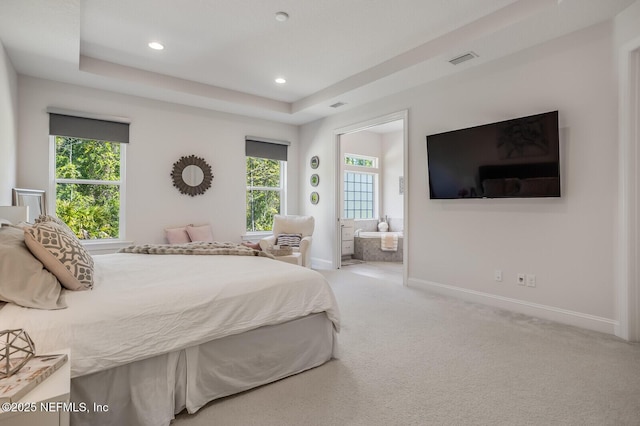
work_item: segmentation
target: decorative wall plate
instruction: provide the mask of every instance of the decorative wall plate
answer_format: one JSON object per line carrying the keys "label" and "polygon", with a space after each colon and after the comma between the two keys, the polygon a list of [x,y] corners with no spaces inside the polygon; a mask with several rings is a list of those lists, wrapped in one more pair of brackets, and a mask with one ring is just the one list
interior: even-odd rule
{"label": "decorative wall plate", "polygon": [[310,179],[310,182],[313,187],[317,187],[319,183],[319,175],[317,174],[313,174]]}
{"label": "decorative wall plate", "polygon": [[313,169],[317,169],[319,165],[319,157],[317,156],[313,156],[310,161],[311,168]]}
{"label": "decorative wall plate", "polygon": [[318,192],[312,192],[310,198],[311,203],[315,205],[318,204],[319,200],[319,196]]}

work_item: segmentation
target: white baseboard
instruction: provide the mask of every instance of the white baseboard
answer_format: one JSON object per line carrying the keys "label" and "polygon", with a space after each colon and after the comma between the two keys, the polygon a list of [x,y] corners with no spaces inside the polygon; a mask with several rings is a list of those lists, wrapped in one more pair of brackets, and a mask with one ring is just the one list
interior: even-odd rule
{"label": "white baseboard", "polygon": [[333,266],[333,262],[328,260],[317,258],[311,258],[311,265],[312,269],[334,269]]}
{"label": "white baseboard", "polygon": [[441,294],[516,312],[535,317],[562,323],[609,334],[615,334],[615,330],[619,326],[618,321],[564,309],[491,294],[433,282],[409,277],[408,285],[429,290]]}

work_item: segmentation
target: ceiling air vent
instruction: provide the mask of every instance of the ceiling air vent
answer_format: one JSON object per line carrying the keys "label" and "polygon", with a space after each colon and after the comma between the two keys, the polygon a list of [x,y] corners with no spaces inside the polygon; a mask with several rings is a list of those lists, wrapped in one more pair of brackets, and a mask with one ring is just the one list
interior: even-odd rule
{"label": "ceiling air vent", "polygon": [[450,64],[457,65],[461,63],[475,58],[479,56],[475,53],[473,52],[469,52],[449,60]]}
{"label": "ceiling air vent", "polygon": [[342,102],[339,102],[335,103],[329,106],[332,108],[338,108],[346,104],[347,103]]}

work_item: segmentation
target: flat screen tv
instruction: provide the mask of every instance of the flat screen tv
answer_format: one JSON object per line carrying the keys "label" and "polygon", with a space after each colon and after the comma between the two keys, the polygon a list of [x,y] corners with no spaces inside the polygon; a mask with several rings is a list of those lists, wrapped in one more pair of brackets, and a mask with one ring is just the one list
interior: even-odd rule
{"label": "flat screen tv", "polygon": [[545,113],[426,136],[430,195],[432,199],[560,197],[559,137],[558,120],[558,111]]}

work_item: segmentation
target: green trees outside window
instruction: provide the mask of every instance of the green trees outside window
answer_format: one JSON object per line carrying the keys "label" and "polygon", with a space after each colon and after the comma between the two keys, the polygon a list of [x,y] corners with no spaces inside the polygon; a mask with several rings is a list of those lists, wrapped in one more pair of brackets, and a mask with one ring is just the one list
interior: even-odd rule
{"label": "green trees outside window", "polygon": [[68,225],[80,239],[90,239],[118,238],[120,227],[119,219],[120,215],[121,161],[121,144],[94,140],[55,136],[56,160],[56,215]]}
{"label": "green trees outside window", "polygon": [[359,166],[373,168],[377,167],[377,159],[362,156],[352,155],[345,155],[344,160],[345,158],[345,164],[348,165]]}
{"label": "green trees outside window", "polygon": [[246,183],[247,187],[246,200],[246,230],[249,232],[268,231],[272,230],[273,216],[280,213],[283,197],[283,170],[284,166],[283,162],[276,160],[253,157],[246,157],[246,163],[247,179]]}

